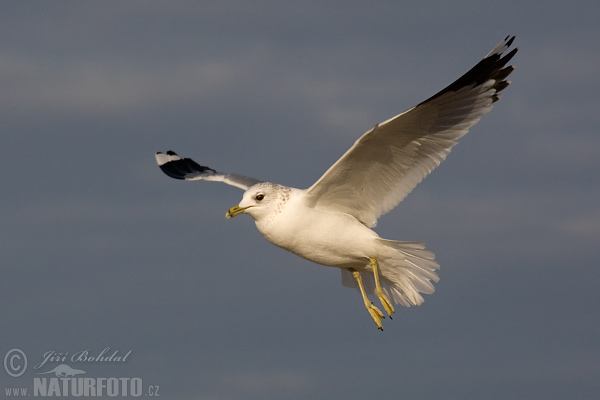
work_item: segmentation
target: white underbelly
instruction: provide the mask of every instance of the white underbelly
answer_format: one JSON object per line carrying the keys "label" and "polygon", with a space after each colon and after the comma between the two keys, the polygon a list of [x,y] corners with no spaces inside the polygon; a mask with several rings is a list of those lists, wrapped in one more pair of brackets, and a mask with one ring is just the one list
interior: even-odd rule
{"label": "white underbelly", "polygon": [[282,213],[280,217],[273,219],[267,224],[257,223],[257,227],[266,239],[278,246],[310,261],[323,265],[343,268],[362,267],[368,263],[368,257],[374,256],[377,234],[359,222],[353,217],[345,214],[325,212],[311,209],[300,218]]}

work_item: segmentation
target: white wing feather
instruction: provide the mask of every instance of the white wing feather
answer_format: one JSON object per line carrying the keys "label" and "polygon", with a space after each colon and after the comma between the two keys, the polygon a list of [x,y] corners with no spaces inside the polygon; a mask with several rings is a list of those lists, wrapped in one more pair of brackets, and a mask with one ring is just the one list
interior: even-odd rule
{"label": "white wing feather", "polygon": [[432,97],[409,110],[377,125],[360,137],[350,149],[313,185],[307,189],[308,201],[315,208],[351,214],[369,227],[375,226],[378,218],[399,204],[419,182],[443,161],[456,143],[485,114],[491,110],[493,103],[499,99],[499,94],[510,82],[503,80],[514,70],[512,66],[504,67],[517,51],[513,50],[502,58],[502,53],[511,45],[514,38],[507,38],[472,69],[452,84]]}

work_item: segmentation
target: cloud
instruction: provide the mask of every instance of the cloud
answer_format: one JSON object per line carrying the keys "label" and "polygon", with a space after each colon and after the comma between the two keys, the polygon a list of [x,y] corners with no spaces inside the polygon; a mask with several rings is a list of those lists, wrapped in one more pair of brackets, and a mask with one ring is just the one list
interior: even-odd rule
{"label": "cloud", "polygon": [[39,60],[34,58],[9,56],[5,54],[0,59],[0,72],[6,81],[4,85],[3,107],[31,112],[75,113],[94,114],[127,114],[143,108],[176,102],[182,102],[199,97],[208,99],[223,92],[233,90],[241,78],[243,67],[234,67],[234,63],[217,60],[209,60],[201,62],[148,64],[130,63],[125,60],[113,59],[105,61],[97,60],[67,63],[60,61]]}

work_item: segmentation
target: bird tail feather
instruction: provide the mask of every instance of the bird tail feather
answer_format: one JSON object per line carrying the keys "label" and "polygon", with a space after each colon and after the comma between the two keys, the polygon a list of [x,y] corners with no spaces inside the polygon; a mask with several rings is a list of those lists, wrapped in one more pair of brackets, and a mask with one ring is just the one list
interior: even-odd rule
{"label": "bird tail feather", "polygon": [[[426,250],[424,242],[408,242],[378,239],[389,248],[393,250],[390,257],[378,260],[380,271],[380,281],[383,291],[394,304],[400,304],[407,307],[414,305],[420,305],[424,300],[420,293],[430,294],[436,291],[431,281],[438,282],[439,278],[435,271],[439,269],[439,265],[435,260],[435,256],[433,252]],[[375,294],[375,281],[372,273],[364,271],[361,275],[365,289],[368,293]],[[349,270],[342,270],[342,282],[344,286],[359,289],[358,285]]]}

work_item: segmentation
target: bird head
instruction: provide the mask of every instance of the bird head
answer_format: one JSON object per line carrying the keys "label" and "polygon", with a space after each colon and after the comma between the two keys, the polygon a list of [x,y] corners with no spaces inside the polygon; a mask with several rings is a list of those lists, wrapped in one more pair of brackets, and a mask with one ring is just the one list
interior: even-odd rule
{"label": "bird head", "polygon": [[280,211],[288,197],[290,189],[283,186],[265,182],[261,182],[251,187],[245,192],[241,201],[238,206],[230,208],[226,214],[227,220],[243,213],[247,214],[258,220],[267,215],[273,215]]}

